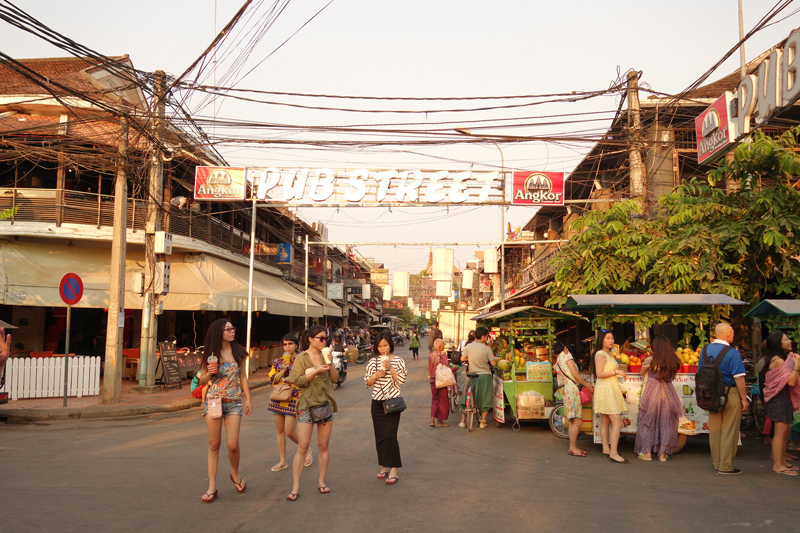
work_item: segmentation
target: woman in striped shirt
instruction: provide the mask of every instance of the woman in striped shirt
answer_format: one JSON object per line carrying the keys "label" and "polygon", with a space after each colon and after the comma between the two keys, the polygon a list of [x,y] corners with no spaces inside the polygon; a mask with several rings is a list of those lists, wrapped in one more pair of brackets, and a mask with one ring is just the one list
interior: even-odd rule
{"label": "woman in striped shirt", "polygon": [[386,485],[394,485],[398,480],[397,469],[402,466],[397,435],[401,412],[384,414],[383,405],[384,400],[401,397],[401,388],[407,376],[407,370],[403,359],[393,355],[394,347],[390,332],[381,332],[375,340],[374,348],[374,355],[368,362],[365,375],[366,387],[372,387],[372,400],[371,411],[379,463],[382,468],[376,478],[386,480]]}

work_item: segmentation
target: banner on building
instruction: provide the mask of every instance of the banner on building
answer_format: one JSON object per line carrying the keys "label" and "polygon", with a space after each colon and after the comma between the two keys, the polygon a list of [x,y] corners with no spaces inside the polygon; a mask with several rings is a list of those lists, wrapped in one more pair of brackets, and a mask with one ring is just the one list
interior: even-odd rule
{"label": "banner on building", "polygon": [[541,206],[554,205],[564,205],[564,172],[513,172],[512,203],[520,205],[537,205]]}
{"label": "banner on building", "polygon": [[698,163],[709,163],[726,152],[730,145],[734,144],[736,137],[735,127],[730,117],[730,107],[733,95],[727,91],[716,101],[695,119],[697,142]]}
{"label": "banner on building", "polygon": [[276,259],[276,264],[291,265],[293,261],[293,254],[292,245],[288,243],[279,243],[278,246],[278,251]]}
{"label": "banner on building", "polygon": [[194,200],[221,201],[241,200],[245,199],[245,168],[235,167],[219,167],[197,166],[195,173]]}

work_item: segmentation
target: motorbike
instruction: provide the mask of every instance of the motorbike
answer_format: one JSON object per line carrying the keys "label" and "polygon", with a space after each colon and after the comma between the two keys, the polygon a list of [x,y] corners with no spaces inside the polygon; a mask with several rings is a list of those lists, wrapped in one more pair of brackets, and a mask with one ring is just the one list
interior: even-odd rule
{"label": "motorbike", "polygon": [[356,364],[362,364],[366,362],[372,353],[372,344],[364,344],[357,347],[358,351],[358,356],[356,360]]}
{"label": "motorbike", "polygon": [[395,345],[396,346],[404,346],[405,342],[404,337],[401,335],[396,335],[393,337],[393,341]]}
{"label": "motorbike", "polygon": [[338,380],[334,384],[334,388],[340,387],[345,381],[347,377],[347,370],[346,363],[344,359],[344,354],[341,352],[335,352],[335,351],[331,353],[332,359],[332,363],[337,371],[338,373]]}

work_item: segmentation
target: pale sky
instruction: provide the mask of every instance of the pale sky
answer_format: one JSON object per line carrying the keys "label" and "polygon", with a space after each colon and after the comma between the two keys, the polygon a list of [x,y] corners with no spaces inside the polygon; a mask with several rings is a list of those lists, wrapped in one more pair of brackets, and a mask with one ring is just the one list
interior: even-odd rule
{"label": "pale sky", "polygon": [[[286,4],[255,0],[218,55],[217,84],[249,89],[332,95],[399,97],[426,97],[535,95],[603,90],[628,69],[643,70],[642,85],[664,93],[676,93],[690,85],[738,41],[737,0],[613,1],[546,2],[531,0],[474,1],[410,0],[389,3],[364,0],[335,0],[309,22],[328,0],[291,1],[248,53],[247,48],[270,9]],[[136,68],[149,71],[160,69],[177,77],[202,53],[244,1],[238,0],[139,0],[130,3],[108,0],[39,0],[17,5],[53,29],[106,56],[129,54]],[[542,136],[570,132],[586,135],[604,131],[620,100],[615,94],[585,101],[465,113],[364,113],[312,110],[193,95],[186,106],[199,117],[230,121],[250,120],[299,126],[412,123],[438,129],[434,122],[464,121],[472,131],[502,135]],[[331,240],[354,242],[457,242],[498,241],[501,234],[499,208],[394,208],[391,213],[381,208],[301,209],[301,217],[329,224]],[[217,147],[231,165],[392,169],[497,170],[501,163],[500,151],[488,142],[434,147],[360,147],[315,149],[281,145],[260,147],[223,144]],[[592,146],[588,141],[569,146],[540,142],[501,144],[504,169],[570,172]],[[366,109],[455,109],[507,104],[515,101],[390,102],[335,99],[293,99],[259,95],[263,99],[321,106]],[[17,58],[56,57],[68,54],[7,24],[0,39],[3,52]],[[420,271],[427,263],[427,248],[361,246],[358,251],[396,270]],[[800,23],[793,4],[777,18],[792,16],[759,32],[745,45],[748,61],[787,36]],[[773,1],[744,0],[745,33],[773,6]],[[287,131],[246,131],[247,138],[313,139],[312,134],[293,128]],[[525,224],[535,211],[515,206],[505,216],[514,227]],[[480,129],[487,119],[516,118],[527,127]],[[738,68],[738,51],[707,80],[714,81]],[[605,111],[571,118],[570,124],[554,125],[553,120],[532,117]],[[459,246],[455,256],[463,267],[475,246]],[[212,138],[234,134],[228,127],[208,127]],[[200,83],[214,85],[214,70],[209,67]]]}

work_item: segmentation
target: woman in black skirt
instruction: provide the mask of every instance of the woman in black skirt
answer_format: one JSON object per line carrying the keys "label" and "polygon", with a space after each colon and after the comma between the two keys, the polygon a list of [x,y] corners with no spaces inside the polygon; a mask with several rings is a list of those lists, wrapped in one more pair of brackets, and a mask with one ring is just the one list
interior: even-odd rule
{"label": "woman in black skirt", "polygon": [[793,408],[790,389],[799,389],[798,378],[800,371],[800,355],[793,353],[790,339],[782,331],[776,331],[767,337],[764,353],[764,365],[760,377],[765,404],[765,416],[772,420],[775,432],[772,441],[773,472],[785,475],[798,476],[798,468],[790,463],[786,454],[786,448],[790,427],[793,422]]}
{"label": "woman in black skirt", "polygon": [[365,377],[366,387],[372,387],[372,400],[371,411],[374,429],[378,459],[381,469],[377,476],[379,480],[386,479],[386,485],[393,485],[399,480],[397,469],[402,466],[397,435],[401,413],[399,412],[384,414],[384,400],[401,397],[401,388],[407,376],[407,370],[403,359],[393,355],[394,347],[390,332],[381,332],[374,341],[374,356],[368,361]]}

